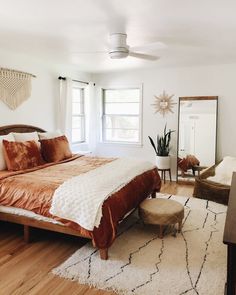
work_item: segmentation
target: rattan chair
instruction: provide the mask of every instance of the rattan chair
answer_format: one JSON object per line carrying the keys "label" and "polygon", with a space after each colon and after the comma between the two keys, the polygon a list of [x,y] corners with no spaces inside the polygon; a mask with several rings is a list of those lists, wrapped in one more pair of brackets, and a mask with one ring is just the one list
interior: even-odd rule
{"label": "rattan chair", "polygon": [[208,200],[227,205],[229,197],[230,187],[229,185],[225,185],[208,180],[207,179],[208,177],[216,175],[215,174],[215,169],[219,163],[202,172],[197,178],[196,176],[195,182],[193,196],[197,198],[204,199]]}

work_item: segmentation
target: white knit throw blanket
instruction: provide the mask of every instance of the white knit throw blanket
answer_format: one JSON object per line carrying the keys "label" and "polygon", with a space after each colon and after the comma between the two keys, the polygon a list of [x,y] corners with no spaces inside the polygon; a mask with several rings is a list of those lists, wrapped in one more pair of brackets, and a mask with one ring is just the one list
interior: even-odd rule
{"label": "white knit throw blanket", "polygon": [[53,196],[52,203],[50,210],[50,213],[61,218],[75,222],[87,230],[93,230],[94,228],[99,226],[102,215],[102,206],[104,201],[110,196],[122,188],[137,176],[155,167],[152,163],[135,159],[121,158],[83,174],[73,177],[65,182],[57,188]]}

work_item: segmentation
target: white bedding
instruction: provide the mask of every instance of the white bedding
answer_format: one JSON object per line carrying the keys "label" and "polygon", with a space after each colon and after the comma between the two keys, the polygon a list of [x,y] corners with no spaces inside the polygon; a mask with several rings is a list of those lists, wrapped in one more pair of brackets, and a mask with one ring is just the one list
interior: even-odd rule
{"label": "white bedding", "polygon": [[137,176],[155,167],[152,163],[135,159],[122,158],[97,168],[88,172],[72,178],[65,182],[57,188],[52,199],[52,204],[49,212],[54,215],[77,223],[84,228],[88,230],[93,230],[94,228],[99,226],[102,215],[102,207],[103,203],[109,196],[118,191]]}

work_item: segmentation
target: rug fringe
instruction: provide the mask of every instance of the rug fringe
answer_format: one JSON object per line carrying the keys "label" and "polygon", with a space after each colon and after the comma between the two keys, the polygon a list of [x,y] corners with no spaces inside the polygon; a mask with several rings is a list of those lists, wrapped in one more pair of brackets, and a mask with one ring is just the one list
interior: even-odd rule
{"label": "rug fringe", "polygon": [[104,287],[104,283],[94,282],[91,280],[86,279],[88,278],[82,278],[78,276],[71,275],[68,273],[65,274],[64,272],[57,268],[56,268],[51,271],[51,272],[54,276],[58,276],[64,279],[69,280],[75,282],[79,283],[77,284],[82,284],[87,286],[90,288],[94,288],[102,290],[111,291],[118,295],[133,295],[133,293],[128,290],[124,290],[114,287]]}

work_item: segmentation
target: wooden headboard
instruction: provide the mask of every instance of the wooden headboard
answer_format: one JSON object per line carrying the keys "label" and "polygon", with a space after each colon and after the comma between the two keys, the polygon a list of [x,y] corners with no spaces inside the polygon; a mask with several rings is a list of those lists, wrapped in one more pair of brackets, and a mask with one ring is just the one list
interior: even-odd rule
{"label": "wooden headboard", "polygon": [[6,135],[12,132],[22,133],[33,132],[37,131],[38,132],[45,132],[45,130],[41,129],[41,128],[29,125],[19,124],[15,124],[17,125],[13,125],[1,126],[0,129],[0,135]]}

